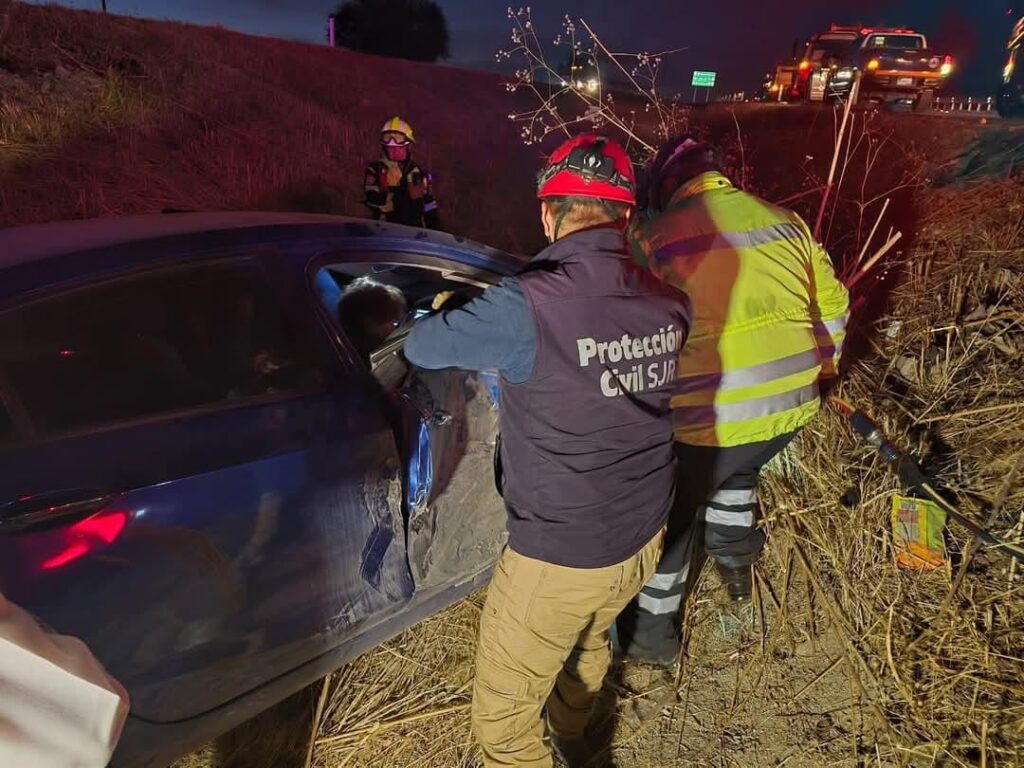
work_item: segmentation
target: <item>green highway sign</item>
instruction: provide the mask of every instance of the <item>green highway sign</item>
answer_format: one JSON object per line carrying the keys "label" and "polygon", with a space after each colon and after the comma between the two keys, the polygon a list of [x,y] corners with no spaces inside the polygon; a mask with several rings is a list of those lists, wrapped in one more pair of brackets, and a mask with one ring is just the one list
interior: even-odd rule
{"label": "green highway sign", "polygon": [[717,73],[712,71],[694,71],[692,78],[692,87],[705,87],[710,88],[715,86]]}

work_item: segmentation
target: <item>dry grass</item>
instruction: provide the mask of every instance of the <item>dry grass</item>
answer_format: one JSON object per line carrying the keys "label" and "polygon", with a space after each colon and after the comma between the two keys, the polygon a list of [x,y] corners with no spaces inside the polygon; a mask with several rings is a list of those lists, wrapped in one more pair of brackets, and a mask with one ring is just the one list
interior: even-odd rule
{"label": "dry grass", "polygon": [[332,693],[315,748],[316,766],[434,765],[455,767],[475,765],[475,750],[467,724],[477,627],[484,597],[479,593],[339,671],[331,685]]}

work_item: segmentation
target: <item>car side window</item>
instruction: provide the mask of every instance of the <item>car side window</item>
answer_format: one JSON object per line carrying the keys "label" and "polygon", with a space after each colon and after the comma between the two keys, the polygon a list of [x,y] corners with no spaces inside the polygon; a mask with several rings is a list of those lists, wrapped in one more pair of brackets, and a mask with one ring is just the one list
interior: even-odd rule
{"label": "car side window", "polygon": [[317,387],[323,380],[305,347],[297,343],[269,285],[252,265],[238,262],[198,266],[102,284],[36,302],[0,315],[0,365],[37,434],[52,434]]}
{"label": "car side window", "polygon": [[407,378],[408,368],[401,351],[408,333],[416,322],[434,311],[435,298],[447,298],[445,306],[452,306],[480,295],[484,289],[474,277],[428,267],[400,264],[343,262],[327,265],[319,269],[314,278],[316,293],[332,320],[385,391],[398,389]]}
{"label": "car side window", "polygon": [[316,290],[328,313],[365,360],[396,331],[432,313],[435,297],[450,292],[462,302],[478,295],[484,290],[481,286],[449,278],[442,271],[411,265],[341,263],[328,265],[320,269],[315,278]]}

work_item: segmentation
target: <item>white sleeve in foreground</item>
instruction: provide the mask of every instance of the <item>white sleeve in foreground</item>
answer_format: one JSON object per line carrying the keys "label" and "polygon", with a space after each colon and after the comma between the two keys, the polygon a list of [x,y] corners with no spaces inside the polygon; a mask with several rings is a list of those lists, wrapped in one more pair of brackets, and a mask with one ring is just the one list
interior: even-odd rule
{"label": "white sleeve in foreground", "polygon": [[26,612],[9,602],[0,593],[0,765],[28,768],[102,768],[107,765],[119,738],[128,712],[128,695],[122,686],[110,676],[82,642],[76,639],[47,632]]}

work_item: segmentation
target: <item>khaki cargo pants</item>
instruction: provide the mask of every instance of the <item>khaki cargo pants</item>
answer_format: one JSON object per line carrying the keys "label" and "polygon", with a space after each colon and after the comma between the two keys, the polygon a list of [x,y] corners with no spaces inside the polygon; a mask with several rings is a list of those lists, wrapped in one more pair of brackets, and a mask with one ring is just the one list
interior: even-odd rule
{"label": "khaki cargo pants", "polygon": [[606,568],[582,569],[559,566],[528,558],[506,548],[501,556],[489,588],[481,620],[472,708],[473,731],[481,746],[487,768],[514,766],[518,768],[551,768],[553,761],[542,715],[545,706],[552,731],[568,741],[582,736],[611,661],[609,630],[618,615],[654,573],[661,553],[663,534],[659,533],[640,552],[622,563]]}

